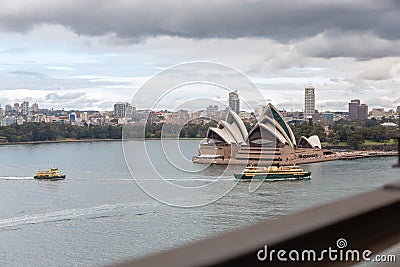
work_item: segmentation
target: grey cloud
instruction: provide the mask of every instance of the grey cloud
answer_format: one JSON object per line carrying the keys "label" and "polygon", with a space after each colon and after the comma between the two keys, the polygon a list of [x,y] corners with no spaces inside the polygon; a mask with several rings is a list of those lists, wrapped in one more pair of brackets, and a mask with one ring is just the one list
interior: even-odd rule
{"label": "grey cloud", "polygon": [[100,109],[105,110],[111,110],[113,106],[116,103],[112,101],[105,101],[97,100],[93,100],[93,104],[96,104]]}
{"label": "grey cloud", "polygon": [[24,71],[11,71],[8,73],[15,75],[26,77],[33,78],[41,79],[45,79],[50,78],[46,75],[41,73],[36,72]]}
{"label": "grey cloud", "polygon": [[312,36],[327,30],[335,30],[341,32],[367,32],[385,39],[399,39],[400,10],[396,1],[377,1],[367,0],[362,3],[358,1],[319,1],[315,0],[295,1],[290,0],[272,1],[186,1],[127,1],[123,0],[105,1],[39,0],[41,1],[19,1],[19,4],[14,3],[2,3],[2,8],[0,12],[0,30],[25,32],[40,24],[59,24],[71,29],[78,34],[94,36],[113,35],[121,39],[138,40],[152,36],[165,35],[194,38],[227,38],[250,37],[264,37],[281,41],[288,41]]}
{"label": "grey cloud", "polygon": [[367,59],[392,56],[396,56],[400,54],[400,41],[388,40],[380,38],[369,33],[362,33],[350,32],[345,34],[335,31],[326,31],[315,36],[299,42],[296,46],[301,53],[307,56],[328,58],[341,57],[355,57],[363,60]]}
{"label": "grey cloud", "polygon": [[112,101],[100,98],[85,92],[66,91],[64,92],[51,92],[44,96],[39,96],[34,97],[24,96],[20,95],[12,98],[8,97],[0,97],[0,104],[3,109],[6,104],[21,103],[24,101],[29,101],[31,105],[33,103],[38,103],[40,108],[68,109],[91,110],[111,110],[115,101]]}
{"label": "grey cloud", "polygon": [[85,93],[66,93],[62,95],[58,94],[60,93],[54,92],[56,93],[51,93],[46,95],[46,100],[50,100],[54,101],[61,100],[77,100],[82,97],[85,96]]}
{"label": "grey cloud", "polygon": [[25,47],[17,47],[13,48],[7,49],[0,51],[0,53],[7,54],[16,54],[25,53],[29,51],[29,49]]}
{"label": "grey cloud", "polygon": [[45,107],[49,107],[49,102],[53,106],[58,108],[77,109],[86,109],[90,107],[94,107],[107,109],[111,109],[112,105],[109,104],[111,103],[103,100],[89,97],[86,93],[80,92],[75,93],[73,92],[67,92],[63,94],[56,92],[45,95],[45,103],[46,101]]}
{"label": "grey cloud", "polygon": [[360,75],[361,78],[369,80],[386,80],[392,78],[393,76],[391,72],[393,67],[393,62],[389,61],[390,60],[382,61],[383,60],[376,62],[372,62],[366,66],[364,68],[361,72]]}
{"label": "grey cloud", "polygon": [[366,100],[366,104],[368,104],[370,108],[371,109],[375,107],[391,108],[394,109],[399,105],[398,96],[396,100],[394,95],[393,98],[387,97],[380,97],[370,98]]}
{"label": "grey cloud", "polygon": [[287,101],[281,101],[277,103],[276,102],[276,106],[280,109],[284,109],[288,111],[295,110],[302,110],[303,108],[303,103],[302,101],[298,99],[293,99],[295,100]]}
{"label": "grey cloud", "polygon": [[323,111],[330,110],[336,111],[339,110],[347,110],[348,105],[348,101],[341,100],[333,101],[335,100],[331,100],[329,101],[325,101],[323,104]]}
{"label": "grey cloud", "polygon": [[34,90],[57,90],[61,88],[66,89],[77,89],[106,87],[109,86],[122,86],[120,87],[131,85],[127,82],[111,81],[103,79],[87,79],[76,77],[54,78],[41,73],[28,71],[12,71],[7,73],[12,75],[5,75],[1,77],[0,90],[20,89],[23,88]]}
{"label": "grey cloud", "polygon": [[296,51],[293,51],[293,49],[287,49],[289,50],[283,51],[280,53],[276,53],[274,57],[268,61],[271,63],[271,66],[277,69],[284,69],[296,67],[303,67],[306,65],[307,59],[302,55]]}
{"label": "grey cloud", "polygon": [[0,102],[1,108],[4,108],[5,105],[9,103],[11,103],[11,102],[8,98],[2,97],[0,97]]}
{"label": "grey cloud", "polygon": [[356,81],[348,88],[346,88],[345,93],[345,94],[352,95],[357,94],[359,95],[363,93],[367,93],[369,91],[374,90],[374,88],[370,87],[365,84],[365,82],[361,81]]}

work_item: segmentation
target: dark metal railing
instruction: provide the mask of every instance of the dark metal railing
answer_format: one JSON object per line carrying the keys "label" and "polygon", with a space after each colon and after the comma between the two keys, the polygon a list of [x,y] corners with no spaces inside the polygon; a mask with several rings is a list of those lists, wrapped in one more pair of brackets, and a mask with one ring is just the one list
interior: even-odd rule
{"label": "dark metal railing", "polygon": [[394,164],[394,167],[399,168],[400,168],[400,117],[399,119],[399,129],[398,142],[397,140],[398,144],[398,162],[395,166]]}
{"label": "dark metal railing", "polygon": [[[335,248],[337,240],[346,239],[348,248],[363,250],[367,249],[377,253],[399,242],[400,238],[400,182],[386,186],[378,190],[362,194],[328,204],[305,210],[295,214],[284,216],[278,219],[263,222],[228,233],[223,234],[178,248],[148,256],[116,265],[121,267],[132,266],[169,266],[173,267],[186,266],[255,266],[268,264],[268,266],[292,266],[293,262],[282,262],[275,258],[268,262],[260,261],[257,256],[263,248],[268,247],[268,251],[313,249],[319,253],[330,247]],[[345,266],[357,263],[352,261],[332,261],[325,259],[321,261],[299,262],[305,266],[321,266],[332,265]]]}

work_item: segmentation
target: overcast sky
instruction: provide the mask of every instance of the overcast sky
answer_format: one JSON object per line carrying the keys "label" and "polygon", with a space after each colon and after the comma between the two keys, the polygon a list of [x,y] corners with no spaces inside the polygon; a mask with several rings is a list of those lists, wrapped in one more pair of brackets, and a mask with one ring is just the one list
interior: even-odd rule
{"label": "overcast sky", "polygon": [[[122,0],[88,0],[84,1],[66,0],[15,0],[2,3],[0,10],[0,105],[28,100],[43,107],[111,110],[114,102],[131,100],[135,91],[148,79],[161,70],[183,62],[202,61],[222,63],[237,69],[249,77],[260,89],[266,99],[271,99],[276,106],[289,110],[303,110],[304,88],[308,83],[316,87],[317,109],[330,110],[346,110],[349,99],[358,98],[371,107],[396,108],[400,103],[400,1],[320,1],[312,0],[300,1],[284,0],[276,1],[236,0],[204,1],[150,0],[144,1]],[[222,96],[210,95],[214,100],[220,100]]]}

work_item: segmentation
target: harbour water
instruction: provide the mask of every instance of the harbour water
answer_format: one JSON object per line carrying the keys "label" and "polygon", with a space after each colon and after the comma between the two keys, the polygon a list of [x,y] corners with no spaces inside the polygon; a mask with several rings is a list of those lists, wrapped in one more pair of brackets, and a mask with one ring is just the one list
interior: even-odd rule
{"label": "harbour water", "polygon": [[[304,181],[264,183],[254,192],[249,192],[247,183],[239,183],[227,195],[210,204],[195,208],[178,208],[163,204],[144,193],[133,180],[126,166],[121,142],[83,142],[28,145],[0,145],[0,266],[98,266],[120,261],[177,246],[196,240],[263,220],[276,217],[358,193],[376,189],[387,183],[394,181],[399,177],[398,170],[391,168],[397,158],[371,158],[349,161],[336,161],[304,165],[303,168],[312,172],[312,179]],[[65,181],[37,181],[32,178],[37,170],[51,167],[56,164],[62,173],[68,175]],[[214,166],[210,172],[176,177],[171,173],[169,179],[185,183],[206,184],[213,172],[218,172],[224,166]],[[189,158],[197,152],[198,140],[186,140],[181,142],[184,154]],[[151,155],[163,155],[158,141],[147,141],[152,148]],[[219,183],[236,183],[232,175],[226,174]],[[139,156],[136,160],[138,168],[143,165]],[[196,197],[207,199],[208,195],[197,195]],[[146,169],[138,170],[140,180],[140,172],[146,173]]]}

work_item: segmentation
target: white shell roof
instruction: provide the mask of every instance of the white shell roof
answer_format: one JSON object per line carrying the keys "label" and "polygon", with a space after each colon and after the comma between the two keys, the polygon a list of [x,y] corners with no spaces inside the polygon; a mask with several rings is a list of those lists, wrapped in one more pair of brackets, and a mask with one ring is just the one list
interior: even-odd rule
{"label": "white shell roof", "polygon": [[309,144],[312,148],[314,148],[319,147],[317,148],[322,149],[322,147],[319,137],[316,135],[314,135],[308,138],[304,137],[306,136],[301,136],[299,143],[303,140]]}
{"label": "white shell roof", "polygon": [[[219,136],[228,144],[236,143],[237,144],[245,144],[247,137],[247,131],[245,126],[243,122],[237,114],[230,109],[227,115],[226,120],[221,120],[216,128],[213,127],[208,130],[213,132]],[[209,136],[209,131],[206,135]]]}
{"label": "white shell roof", "polygon": [[275,135],[276,139],[280,141],[281,143],[286,144],[284,143],[289,144],[287,139],[278,131],[276,129],[272,124],[267,124],[259,123],[260,127],[261,127],[269,132],[273,135]]}
{"label": "white shell roof", "polygon": [[[293,147],[297,145],[296,139],[292,130],[288,123],[285,120],[282,115],[277,108],[270,103],[269,103],[267,107],[264,111],[260,118],[260,122],[262,123],[266,123],[267,118],[270,118],[273,122],[274,125],[276,125],[279,131],[282,132],[287,139],[287,143]],[[280,127],[278,127],[279,124]]]}
{"label": "white shell roof", "polygon": [[243,122],[239,116],[234,112],[231,110],[228,111],[227,117],[225,121],[231,125],[232,125],[232,128],[235,128],[235,131],[243,137],[240,137],[244,140],[246,139],[248,134],[247,131],[247,130]]}
{"label": "white shell roof", "polygon": [[272,124],[280,134],[284,137],[285,141],[286,142],[282,142],[285,143],[289,144],[292,147],[294,147],[294,144],[293,144],[291,139],[286,133],[279,123],[277,122],[273,119],[268,116],[265,116],[261,121],[260,123],[263,124],[267,125]]}
{"label": "white shell roof", "polygon": [[207,136],[209,136],[210,132],[213,132],[219,136],[228,144],[231,144],[232,142],[232,138],[231,138],[229,133],[224,129],[217,128],[213,127],[210,127],[208,130]]}

